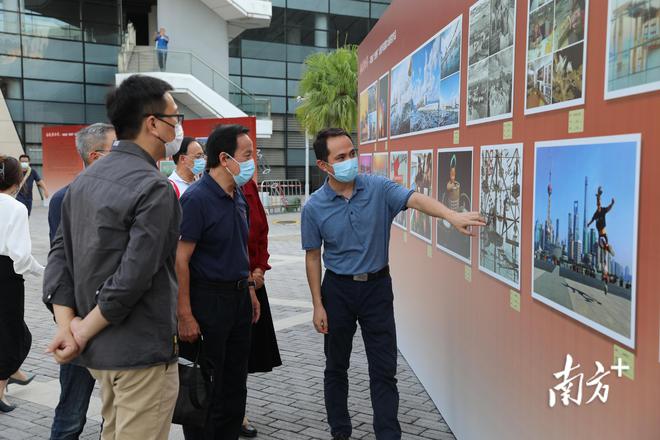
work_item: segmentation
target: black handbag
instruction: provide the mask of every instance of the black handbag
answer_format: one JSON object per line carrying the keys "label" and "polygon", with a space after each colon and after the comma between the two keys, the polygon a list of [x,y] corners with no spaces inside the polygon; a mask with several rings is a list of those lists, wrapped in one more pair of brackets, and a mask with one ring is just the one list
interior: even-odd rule
{"label": "black handbag", "polygon": [[178,367],[179,383],[179,391],[174,412],[172,423],[200,428],[204,427],[206,423],[213,389],[213,371],[209,366],[201,367],[199,362],[204,359],[203,354],[203,339],[201,335],[196,344],[196,352],[191,365],[179,363]]}

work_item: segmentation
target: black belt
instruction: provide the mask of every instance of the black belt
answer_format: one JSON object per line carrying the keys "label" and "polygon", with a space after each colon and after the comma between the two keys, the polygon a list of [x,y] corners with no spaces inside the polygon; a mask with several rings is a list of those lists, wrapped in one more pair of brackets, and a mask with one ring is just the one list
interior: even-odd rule
{"label": "black belt", "polygon": [[328,273],[339,278],[362,282],[370,281],[378,279],[389,275],[389,265],[387,265],[380,270],[376,272],[351,275],[338,274],[334,272],[329,269],[326,269],[326,273]]}
{"label": "black belt", "polygon": [[210,289],[243,291],[248,289],[248,278],[235,281],[209,282],[210,281],[195,280],[191,281],[191,284],[197,287],[205,288]]}

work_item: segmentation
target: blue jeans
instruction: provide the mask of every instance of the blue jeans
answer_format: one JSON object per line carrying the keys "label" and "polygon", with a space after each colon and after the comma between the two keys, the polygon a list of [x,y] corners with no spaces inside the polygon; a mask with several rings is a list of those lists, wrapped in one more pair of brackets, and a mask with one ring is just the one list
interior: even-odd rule
{"label": "blue jeans", "polygon": [[59,402],[55,410],[55,414],[51,432],[50,440],[74,440],[78,439],[84,428],[88,408],[95,381],[87,369],[83,367],[71,364],[64,364],[60,366],[60,376],[61,392]]}
{"label": "blue jeans", "polygon": [[327,314],[329,333],[324,336],[324,348],[326,359],[326,366],[324,374],[324,389],[326,410],[332,435],[343,434],[350,437],[352,429],[347,403],[349,385],[347,372],[349,367],[353,337],[356,331],[356,322],[360,323],[361,330],[368,361],[371,399],[373,410],[373,424],[376,440],[401,440],[401,429],[398,419],[399,398],[396,375],[397,363],[397,348],[395,323],[393,311],[393,296],[391,278],[386,276],[371,281],[361,282],[338,277],[327,270],[322,285],[322,301]]}
{"label": "blue jeans", "polygon": [[157,54],[158,64],[161,71],[165,70],[166,69],[167,55],[167,50],[157,50]]}

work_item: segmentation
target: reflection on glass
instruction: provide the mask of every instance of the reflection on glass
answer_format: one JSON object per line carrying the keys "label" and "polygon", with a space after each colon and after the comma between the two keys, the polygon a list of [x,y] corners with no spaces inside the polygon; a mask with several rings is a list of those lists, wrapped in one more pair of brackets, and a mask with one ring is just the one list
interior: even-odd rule
{"label": "reflection on glass", "polygon": [[16,56],[10,56],[0,55],[0,76],[19,77],[21,76],[21,67],[20,58]]}
{"label": "reflection on glass", "polygon": [[48,123],[79,123],[84,120],[84,104],[75,104],[32,101],[24,101],[25,115],[25,120],[30,121]]}
{"label": "reflection on glass", "polygon": [[24,36],[22,41],[23,43],[23,55],[27,57],[36,58],[58,59],[76,61],[82,61],[83,57],[82,44],[77,41],[69,41],[59,40],[37,37],[32,37]]}
{"label": "reflection on glass", "polygon": [[19,21],[17,13],[9,12],[0,10],[0,32],[15,33],[19,33]]}
{"label": "reflection on glass", "polygon": [[44,60],[24,58],[23,62],[25,71],[23,75],[27,78],[83,82],[83,64],[77,63],[57,61]]}
{"label": "reflection on glass", "polygon": [[102,24],[96,23],[84,23],[85,39],[86,42],[95,43],[119,45],[120,41],[119,27],[115,25]]}
{"label": "reflection on glass", "polygon": [[24,34],[38,36],[73,40],[80,41],[82,38],[82,32],[80,28],[63,21],[56,18],[24,14],[22,18],[22,26]]}
{"label": "reflection on glass", "polygon": [[0,53],[12,55],[20,56],[20,35],[0,34]]}
{"label": "reflection on glass", "polygon": [[82,84],[67,83],[47,81],[24,80],[24,87],[25,99],[69,102],[84,102],[83,88]]}

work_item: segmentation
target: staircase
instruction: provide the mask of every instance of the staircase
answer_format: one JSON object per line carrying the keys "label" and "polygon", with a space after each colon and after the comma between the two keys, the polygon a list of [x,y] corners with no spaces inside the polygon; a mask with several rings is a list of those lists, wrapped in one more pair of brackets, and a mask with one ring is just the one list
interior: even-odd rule
{"label": "staircase", "polygon": [[237,117],[254,115],[257,119],[257,138],[270,138],[272,134],[272,123],[270,109],[270,99],[256,97],[242,88],[190,51],[168,50],[166,62],[162,70],[158,64],[158,58],[154,46],[135,46],[135,30],[130,22],[118,58],[118,73],[116,77],[117,85],[132,74],[139,73],[163,79],[173,86],[172,94],[179,106],[185,109],[187,118]]}

